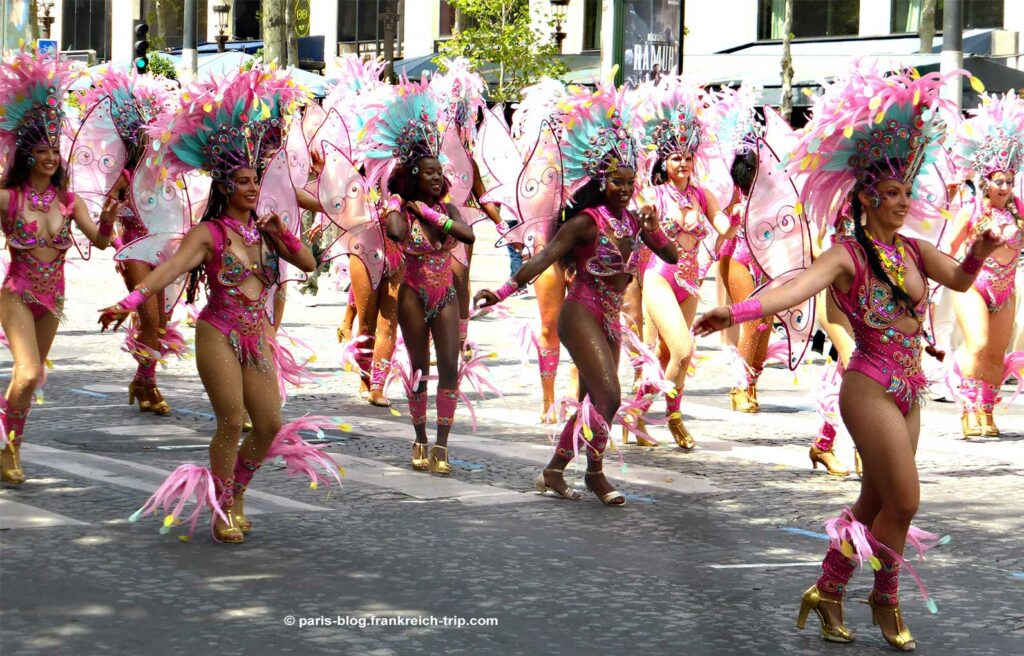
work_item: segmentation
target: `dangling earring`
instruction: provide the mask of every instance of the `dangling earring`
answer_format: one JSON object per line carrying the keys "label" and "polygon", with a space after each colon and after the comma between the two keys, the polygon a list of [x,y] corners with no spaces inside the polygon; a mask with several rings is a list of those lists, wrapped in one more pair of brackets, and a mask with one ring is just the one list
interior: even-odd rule
{"label": "dangling earring", "polygon": [[660,164],[660,169],[663,171],[667,171],[667,162],[663,160]]}
{"label": "dangling earring", "polygon": [[600,191],[604,192],[606,189],[606,179],[601,177],[600,182],[600,186],[599,184]]}
{"label": "dangling earring", "polygon": [[881,206],[881,199],[879,195],[873,194],[870,199],[872,208],[877,209]]}
{"label": "dangling earring", "polygon": [[29,167],[33,167],[36,165],[37,161],[34,156],[30,155],[29,155],[27,159],[27,162]]}
{"label": "dangling earring", "polygon": [[419,172],[419,170],[417,166],[414,166],[411,171],[412,175],[417,175]]}

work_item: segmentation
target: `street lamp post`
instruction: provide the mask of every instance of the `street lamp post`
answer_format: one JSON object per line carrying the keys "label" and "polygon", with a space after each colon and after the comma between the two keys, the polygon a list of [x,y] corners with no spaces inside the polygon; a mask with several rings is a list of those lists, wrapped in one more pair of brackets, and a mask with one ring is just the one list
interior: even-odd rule
{"label": "street lamp post", "polygon": [[226,51],[226,43],[229,37],[224,33],[227,26],[228,15],[231,10],[231,6],[227,4],[214,5],[213,10],[217,17],[217,21],[218,33],[215,37],[218,52],[222,53]]}
{"label": "street lamp post", "polygon": [[395,50],[395,42],[399,20],[398,8],[395,2],[388,1],[384,6],[380,15],[380,19],[382,30],[382,37],[383,55],[385,63],[384,79],[388,80],[392,78],[394,68]]}
{"label": "street lamp post", "polygon": [[558,53],[562,54],[563,43],[567,35],[563,30],[563,24],[565,20],[570,0],[549,0],[553,11],[553,15],[555,22],[555,30],[552,35],[555,41]]}
{"label": "street lamp post", "polygon": [[55,21],[55,17],[50,15],[50,12],[54,4],[53,0],[42,0],[39,4],[43,10],[43,14],[39,19],[42,28],[41,32],[44,39],[51,39],[51,26]]}

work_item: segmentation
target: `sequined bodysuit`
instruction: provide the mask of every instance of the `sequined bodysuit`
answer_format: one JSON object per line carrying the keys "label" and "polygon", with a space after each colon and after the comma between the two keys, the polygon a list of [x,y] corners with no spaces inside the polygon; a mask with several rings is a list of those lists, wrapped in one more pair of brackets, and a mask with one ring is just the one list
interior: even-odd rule
{"label": "sequined bodysuit", "polygon": [[[707,223],[707,202],[703,191],[699,187],[689,186],[684,194],[670,184],[662,184],[649,189],[646,200],[656,209],[662,229],[668,237],[676,243],[679,253],[678,264],[670,264],[655,256],[645,247],[642,266],[645,279],[648,274],[660,276],[669,284],[678,303],[698,294],[701,281],[706,272],[699,262],[700,243],[709,235]],[[684,248],[681,237],[687,237],[692,243],[691,248]],[[695,213],[686,211],[695,207]]]}
{"label": "sequined bodysuit", "polygon": [[[21,297],[37,320],[48,313],[62,318],[65,287],[64,265],[67,251],[72,246],[71,226],[74,204],[74,195],[68,192],[66,204],[59,205],[63,220],[55,235],[48,239],[40,235],[38,221],[29,221],[24,217],[22,193],[15,189],[9,189],[9,208],[2,226],[11,255],[11,261],[2,287]],[[58,251],[57,257],[51,262],[44,262],[36,258],[32,253],[35,248],[52,248]]]}
{"label": "sequined bodysuit", "polygon": [[[204,266],[208,293],[208,302],[199,315],[199,319],[208,323],[226,336],[241,364],[266,368],[271,365],[264,356],[265,336],[269,325],[266,310],[271,287],[278,281],[279,267],[278,256],[274,252],[263,248],[263,263],[247,266],[230,248],[228,226],[218,218],[207,223],[213,242],[213,259]],[[251,276],[256,276],[262,284],[259,296],[254,299],[249,298],[240,287]],[[270,344],[271,351],[276,344]],[[265,238],[260,234],[261,243]]]}
{"label": "sequined bodysuit", "polygon": [[[1015,294],[1015,276],[1024,243],[1024,233],[1018,220],[1013,214],[1005,210],[989,206],[983,211],[974,213],[969,226],[969,244],[973,242],[979,235],[989,229],[1001,234],[1007,228],[1011,229],[1011,235],[1005,245],[1014,253],[1011,259],[1005,264],[1000,262],[993,256],[987,257],[973,284],[974,288],[985,300],[989,313],[995,313],[1002,309]],[[1017,216],[1024,216],[1024,209],[1017,199],[1013,199]]]}
{"label": "sequined bodysuit", "polygon": [[[456,297],[451,262],[453,249],[457,242],[452,236],[446,235],[440,244],[433,242],[424,230],[418,217],[404,209],[409,226],[406,236],[399,244],[399,248],[405,259],[403,282],[418,293],[423,304],[425,313],[425,321],[430,321],[450,302]],[[448,215],[446,206],[439,204],[432,208],[444,215]]]}
{"label": "sequined bodysuit", "polygon": [[[639,269],[641,254],[639,235],[641,225],[631,212],[624,210],[620,218],[616,220],[605,206],[583,210],[583,213],[591,217],[597,226],[597,238],[590,245],[574,247],[575,274],[569,286],[566,300],[580,303],[597,319],[609,340],[618,343],[621,338],[620,315],[625,284],[620,290],[611,279],[620,274],[635,275]],[[629,255],[624,258],[618,243],[629,246]]]}
{"label": "sequined bodysuit", "polygon": [[907,313],[906,308],[894,298],[888,286],[873,276],[865,253],[858,241],[845,239],[838,242],[852,257],[855,268],[854,279],[848,292],[844,293],[833,285],[830,289],[839,307],[849,319],[853,328],[855,349],[846,370],[859,372],[883,386],[892,395],[901,413],[906,415],[920,399],[927,386],[927,380],[921,368],[921,360],[923,332],[922,323],[927,310],[928,282],[924,274],[923,259],[915,239],[897,237],[904,242],[908,259],[912,259],[923,281],[924,292],[915,307],[916,328],[906,333],[895,326]]}

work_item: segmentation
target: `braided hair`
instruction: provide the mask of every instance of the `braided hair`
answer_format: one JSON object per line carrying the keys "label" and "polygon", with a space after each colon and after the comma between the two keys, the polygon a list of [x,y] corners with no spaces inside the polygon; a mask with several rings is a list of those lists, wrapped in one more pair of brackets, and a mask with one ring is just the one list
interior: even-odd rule
{"label": "braided hair", "polygon": [[916,317],[916,309],[913,301],[905,290],[893,282],[885,271],[876,250],[875,246],[867,235],[861,220],[863,212],[863,207],[858,194],[853,194],[851,208],[854,226],[854,236],[864,252],[872,272],[877,279],[888,287],[893,297],[908,310],[910,316]]}
{"label": "braided hair", "polygon": [[[220,184],[214,182],[211,186],[207,203],[199,223],[206,223],[223,215],[228,205],[228,198]],[[202,263],[187,273],[186,287],[186,304],[193,304],[197,300],[199,286],[204,276],[204,266]]]}

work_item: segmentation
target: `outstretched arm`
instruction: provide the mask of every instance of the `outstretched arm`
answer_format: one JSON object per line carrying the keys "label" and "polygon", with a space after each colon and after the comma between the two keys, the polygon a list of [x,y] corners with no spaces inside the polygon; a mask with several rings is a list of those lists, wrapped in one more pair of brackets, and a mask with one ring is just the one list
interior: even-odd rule
{"label": "outstretched arm", "polygon": [[513,292],[533,280],[568,253],[572,247],[593,238],[596,227],[592,218],[585,214],[578,214],[568,220],[559,228],[554,237],[540,252],[526,262],[515,275],[500,288],[497,293],[485,289],[477,293],[474,298],[475,307],[487,307],[502,301]]}
{"label": "outstretched arm", "polygon": [[742,323],[759,317],[773,315],[798,305],[827,287],[843,274],[852,276],[854,272],[854,262],[844,247],[833,247],[816,260],[809,268],[786,284],[766,291],[753,298],[734,305],[717,307],[697,319],[692,330],[699,336],[704,336],[738,323]]}
{"label": "outstretched arm", "polygon": [[118,329],[130,313],[152,295],[158,293],[182,275],[203,263],[212,254],[212,238],[208,227],[201,224],[189,230],[174,254],[148,274],[129,295],[114,305],[100,310],[101,332],[114,324],[113,329]]}

